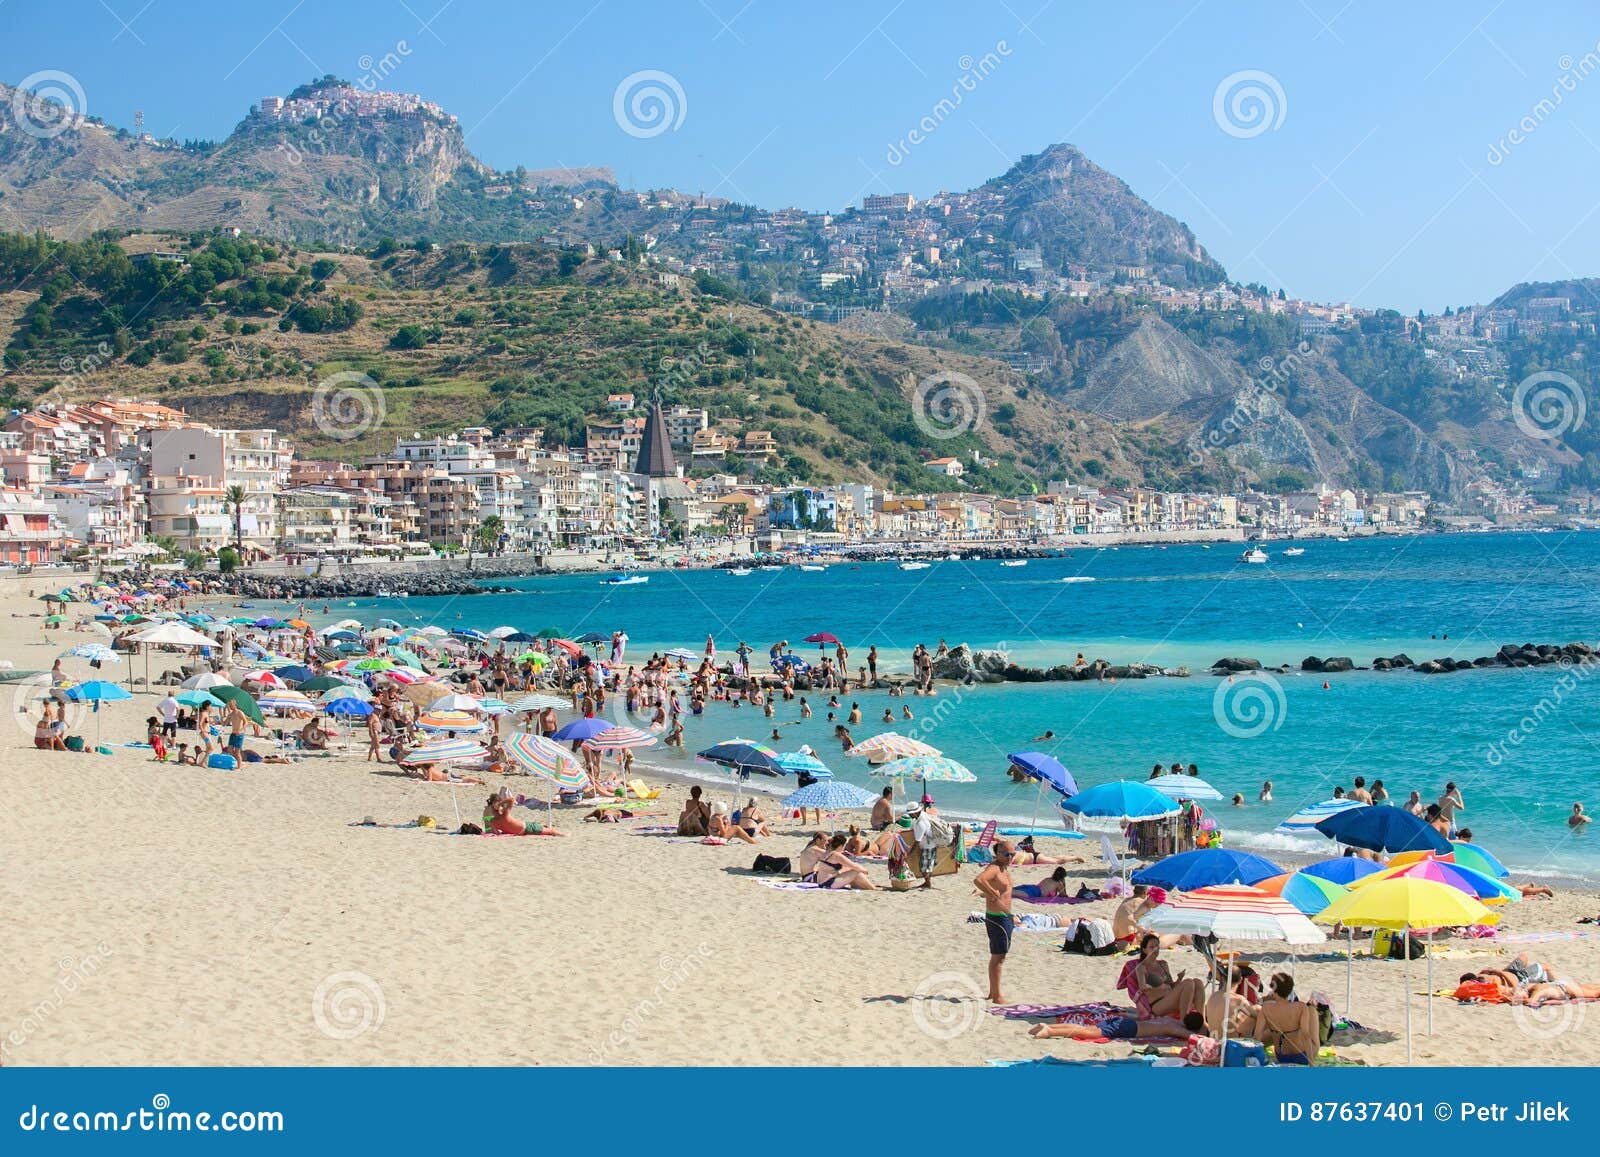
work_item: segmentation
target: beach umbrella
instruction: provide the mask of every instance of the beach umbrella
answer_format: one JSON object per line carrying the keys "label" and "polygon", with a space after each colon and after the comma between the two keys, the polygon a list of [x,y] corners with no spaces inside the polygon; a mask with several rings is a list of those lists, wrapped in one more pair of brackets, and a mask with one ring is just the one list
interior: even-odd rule
{"label": "beach umbrella", "polygon": [[286,687],[287,685],[276,673],[270,670],[264,670],[248,673],[242,677],[241,684],[248,683],[255,683],[264,688],[273,689]]}
{"label": "beach umbrella", "polygon": [[1382,871],[1354,882],[1352,888],[1357,889],[1374,886],[1382,880],[1402,877],[1434,881],[1459,890],[1487,905],[1496,905],[1521,901],[1522,895],[1520,891],[1488,875],[1455,863],[1436,859],[1423,859],[1389,867]]}
{"label": "beach umbrella", "polygon": [[351,663],[348,668],[365,672],[384,672],[393,671],[398,665],[394,660],[385,657],[376,656],[363,659],[359,659]]}
{"label": "beach umbrella", "polygon": [[865,756],[870,762],[877,763],[915,756],[939,756],[941,752],[926,743],[892,732],[886,732],[857,743],[844,753],[848,756]]}
{"label": "beach umbrella", "polygon": [[582,654],[583,648],[578,644],[569,639],[557,638],[549,640],[548,645],[559,649],[570,656],[577,656]]}
{"label": "beach umbrella", "polygon": [[1110,818],[1122,823],[1172,817],[1182,813],[1175,801],[1141,782],[1118,780],[1088,788],[1058,803],[1058,808],[1065,813],[1094,818]]}
{"label": "beach umbrella", "polygon": [[[1197,889],[1175,897],[1145,913],[1138,922],[1146,931],[1163,935],[1187,935],[1197,937],[1215,937],[1218,941],[1281,942],[1293,947],[1323,943],[1327,936],[1289,902],[1256,888],[1239,885],[1220,885]],[[1231,993],[1233,957],[1229,956],[1222,992]],[[1221,1044],[1225,1056],[1227,1040],[1227,1020],[1225,1016]]]}
{"label": "beach umbrella", "polygon": [[368,702],[352,697],[341,697],[326,702],[322,705],[322,709],[325,713],[336,716],[365,718],[374,714],[376,710]]}
{"label": "beach umbrella", "polygon": [[928,782],[968,783],[977,781],[977,777],[961,763],[941,756],[916,755],[898,759],[872,767],[868,775],[883,778],[905,778],[923,780],[925,787]]}
{"label": "beach umbrella", "polygon": [[679,659],[687,662],[696,660],[700,658],[700,654],[690,649],[680,647],[669,649],[662,653],[668,658]]}
{"label": "beach umbrella", "polygon": [[1322,911],[1335,900],[1346,894],[1349,889],[1322,878],[1301,872],[1282,874],[1259,881],[1253,886],[1269,893],[1280,896],[1305,915],[1312,916]]}
{"label": "beach umbrella", "polygon": [[121,659],[120,655],[108,646],[102,643],[88,643],[75,646],[61,654],[62,658],[70,657],[83,658],[92,661],[120,663]]}
{"label": "beach umbrella", "polygon": [[304,693],[309,695],[342,688],[348,688],[352,685],[347,681],[331,675],[318,675],[300,683],[297,689]]}
{"label": "beach umbrella", "polygon": [[807,643],[815,643],[819,645],[819,651],[824,650],[829,645],[840,645],[838,637],[829,632],[818,632],[804,637],[803,641]]}
{"label": "beach umbrella", "polygon": [[1226,884],[1252,885],[1256,882],[1283,873],[1282,867],[1253,854],[1225,848],[1205,848],[1169,856],[1134,873],[1131,878],[1133,883],[1186,891]]}
{"label": "beach umbrella", "polygon": [[69,621],[69,617],[61,614],[46,615],[42,622],[48,625],[59,625]]}
{"label": "beach umbrella", "polygon": [[480,701],[480,710],[487,714],[498,716],[509,714],[513,711],[511,705],[503,699],[495,696],[485,696]]}
{"label": "beach umbrella", "polygon": [[193,647],[212,647],[217,645],[215,640],[180,623],[168,622],[130,636],[135,643],[157,645],[171,645]]}
{"label": "beach umbrella", "polygon": [[748,739],[734,738],[722,741],[697,753],[698,759],[733,769],[741,777],[750,771],[757,771],[767,775],[778,776],[785,774],[777,752],[764,744]]}
{"label": "beach umbrella", "polygon": [[432,763],[462,762],[482,759],[489,755],[486,748],[468,739],[441,737],[410,750],[400,762],[406,766],[419,766]]}
{"label": "beach umbrella", "polygon": [[536,642],[538,637],[522,631],[516,631],[511,634],[504,636],[503,641],[510,643],[531,643]]}
{"label": "beach umbrella", "polygon": [[1319,821],[1315,826],[1317,830],[1342,844],[1382,852],[1397,852],[1424,850],[1447,853],[1452,850],[1450,843],[1429,824],[1401,808],[1393,807],[1365,807],[1341,812]]}
{"label": "beach umbrella", "polygon": [[373,698],[372,693],[365,683],[334,680],[334,685],[326,688],[314,688],[308,692],[304,684],[300,689],[305,694],[320,694],[325,701],[331,701],[340,698],[354,698],[369,703]]}
{"label": "beach umbrella", "polygon": [[98,680],[93,680],[72,686],[64,691],[68,700],[94,703],[93,710],[96,716],[96,743],[98,744],[101,732],[100,703],[108,701],[128,700],[132,698],[131,693],[115,683]]}
{"label": "beach umbrella", "polygon": [[809,749],[795,752],[781,753],[777,756],[777,763],[785,772],[797,774],[805,773],[817,779],[833,779],[833,771]]}
{"label": "beach umbrella", "polygon": [[467,734],[477,734],[487,730],[487,725],[471,714],[464,711],[446,710],[436,711],[430,710],[417,719],[417,726],[426,730],[455,732]]}
{"label": "beach umbrella", "polygon": [[254,627],[262,629],[274,629],[283,625],[282,621],[271,617],[263,617],[253,620],[252,624]]}
{"label": "beach umbrella", "polygon": [[237,704],[245,716],[260,725],[265,725],[265,719],[255,699],[247,692],[240,688],[229,685],[218,685],[209,689],[209,693],[224,702]]}
{"label": "beach umbrella", "polygon": [[[1493,919],[1486,907],[1462,891],[1438,882],[1401,876],[1374,882],[1367,886],[1354,889],[1313,918],[1318,924],[1400,931],[1406,945],[1404,974],[1408,1065],[1412,1056],[1410,955],[1409,942],[1411,929],[1428,929],[1428,1014],[1431,1033],[1432,971],[1432,930],[1441,927],[1470,927]],[[1349,1003],[1350,965],[1347,957],[1347,1007]],[[1397,811],[1393,808],[1376,808],[1372,811]]]}
{"label": "beach umbrella", "polygon": [[465,694],[454,692],[445,692],[427,705],[429,712],[449,711],[454,712],[474,712],[482,710],[483,705],[480,700]]}
{"label": "beach umbrella", "polygon": [[871,807],[879,797],[851,783],[831,778],[822,778],[816,782],[798,789],[780,801],[781,806],[787,809],[830,811],[863,809]]}
{"label": "beach umbrella", "polygon": [[274,673],[280,679],[297,684],[302,684],[314,677],[315,673],[308,667],[301,664],[291,664],[276,669]]}
{"label": "beach umbrella", "polygon": [[560,630],[550,627],[544,627],[535,633],[535,638],[542,639],[552,639],[559,638],[564,634]]}
{"label": "beach umbrella", "polygon": [[519,632],[514,626],[505,625],[494,628],[487,632],[487,637],[495,639],[504,639]]}
{"label": "beach umbrella", "polygon": [[[401,629],[401,624],[396,620],[386,617],[375,620],[373,627],[397,631]],[[359,629],[361,624],[354,619],[341,622],[338,626],[353,626]]]}
{"label": "beach umbrella", "polygon": [[1047,785],[1063,797],[1077,794],[1078,787],[1073,776],[1058,759],[1045,753],[1032,751],[1008,754],[1007,760],[1027,778],[1035,781],[1038,786],[1029,828],[1036,835],[1037,813]]}
{"label": "beach umbrella", "polygon": [[1201,778],[1184,774],[1169,774],[1146,781],[1153,789],[1174,799],[1183,800],[1219,800],[1223,798],[1222,793]]}
{"label": "beach umbrella", "polygon": [[1345,856],[1316,862],[1301,868],[1300,872],[1348,887],[1352,882],[1382,871],[1384,865],[1355,856]]}
{"label": "beach umbrella", "polygon": [[528,733],[518,732],[510,736],[504,743],[505,750],[517,764],[529,772],[553,783],[559,788],[580,789],[588,782],[588,777],[581,763],[563,746],[544,737]]}
{"label": "beach umbrella", "polygon": [[1452,842],[1454,862],[1461,866],[1471,868],[1484,874],[1501,879],[1509,878],[1509,869],[1491,853],[1480,845],[1458,841]]}
{"label": "beach umbrella", "polygon": [[578,636],[575,641],[581,644],[590,645],[597,645],[609,642],[609,637],[598,632],[587,632]]}
{"label": "beach umbrella", "polygon": [[258,708],[264,712],[286,713],[293,712],[314,712],[316,707],[307,696],[297,691],[283,689],[271,691],[256,701]]}
{"label": "beach umbrella", "polygon": [[346,628],[329,629],[322,633],[323,640],[337,642],[356,641],[362,637],[357,631]]}
{"label": "beach umbrella", "polygon": [[207,705],[218,707],[225,705],[223,701],[204,689],[192,689],[179,692],[175,697],[177,702],[185,706],[196,707]]}
{"label": "beach umbrella", "polygon": [[1334,815],[1356,808],[1368,806],[1360,801],[1346,798],[1347,799],[1331,799],[1309,805],[1292,814],[1280,823],[1277,830],[1286,833],[1306,833],[1315,832],[1318,823]]}
{"label": "beach umbrella", "polygon": [[449,632],[455,636],[473,641],[482,642],[487,642],[489,637],[482,632],[469,628],[455,628]]}
{"label": "beach umbrella", "polygon": [[658,742],[657,737],[637,728],[621,725],[605,729],[585,741],[584,746],[601,751],[615,751],[652,746]]}
{"label": "beach umbrella", "polygon": [[570,709],[571,702],[552,695],[534,693],[527,695],[512,703],[511,711],[518,714],[538,712],[547,709]]}
{"label": "beach umbrella", "polygon": [[284,625],[300,630],[305,630],[310,628],[310,624],[303,620],[296,618],[285,621],[287,622]]}
{"label": "beach umbrella", "polygon": [[611,725],[605,720],[592,716],[588,716],[570,721],[555,732],[552,738],[562,741],[588,740],[605,732]]}

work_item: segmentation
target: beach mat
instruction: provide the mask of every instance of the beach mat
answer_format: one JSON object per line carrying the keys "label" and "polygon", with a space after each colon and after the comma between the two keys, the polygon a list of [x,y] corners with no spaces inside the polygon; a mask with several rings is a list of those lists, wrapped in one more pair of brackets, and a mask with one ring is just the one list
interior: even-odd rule
{"label": "beach mat", "polygon": [[996,1005],[989,1008],[988,1013],[1010,1019],[1053,1019],[1066,1016],[1077,1016],[1101,1018],[1117,1015],[1133,1015],[1133,1010],[1117,1007],[1105,1002],[1088,1002],[1072,1005],[1049,1005],[1027,1004]]}
{"label": "beach mat", "polygon": [[858,890],[849,888],[839,889],[831,889],[815,883],[796,880],[760,880],[759,883],[766,887],[778,890],[845,893]]}

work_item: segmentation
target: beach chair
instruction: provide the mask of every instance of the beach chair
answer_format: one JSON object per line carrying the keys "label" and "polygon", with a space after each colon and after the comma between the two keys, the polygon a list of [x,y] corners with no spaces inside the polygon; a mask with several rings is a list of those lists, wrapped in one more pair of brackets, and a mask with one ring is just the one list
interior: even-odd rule
{"label": "beach chair", "polygon": [[628,782],[627,789],[635,798],[646,801],[659,799],[663,793],[660,788],[652,789],[640,779],[633,779]]}
{"label": "beach chair", "polygon": [[977,839],[967,851],[966,856],[968,862],[979,864],[986,864],[992,862],[992,846],[995,840],[998,828],[997,821],[991,819],[982,828]]}
{"label": "beach chair", "polygon": [[1137,862],[1132,856],[1119,857],[1116,852],[1109,836],[1102,834],[1100,838],[1102,855],[1107,870],[1118,875],[1125,877]]}
{"label": "beach chair", "polygon": [[1116,989],[1127,993],[1141,1019],[1150,1019],[1154,1015],[1148,999],[1139,987],[1136,975],[1136,969],[1140,961],[1140,957],[1133,957],[1126,962],[1120,972],[1116,984]]}

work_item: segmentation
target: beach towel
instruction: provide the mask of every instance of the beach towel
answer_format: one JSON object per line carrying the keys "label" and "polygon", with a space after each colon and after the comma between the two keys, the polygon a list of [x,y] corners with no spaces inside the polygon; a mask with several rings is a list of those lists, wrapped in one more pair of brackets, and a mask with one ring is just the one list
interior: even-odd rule
{"label": "beach towel", "polygon": [[767,887],[779,890],[825,892],[843,893],[855,890],[846,888],[842,889],[831,889],[819,884],[797,880],[759,880],[757,882]]}
{"label": "beach towel", "polygon": [[1022,885],[1013,888],[1013,894],[1029,903],[1039,905],[1070,905],[1097,902],[1100,896],[1081,897],[1077,896],[1041,896],[1039,885]]}
{"label": "beach towel", "polygon": [[1079,1023],[1095,1023],[1112,1015],[1130,1015],[1132,1010],[1117,1007],[1103,1001],[1069,1005],[1049,1005],[1027,1004],[995,1005],[989,1009],[990,1014],[1012,1019],[1050,1020],[1054,1023],[1066,1023],[1066,1018],[1080,1015],[1085,1019]]}
{"label": "beach towel", "polygon": [[[1016,913],[1014,917],[1014,931],[1027,932],[1055,933],[1062,930],[1052,917],[1033,913]],[[984,923],[985,915],[981,912],[969,912],[966,923]]]}
{"label": "beach towel", "polygon": [[677,835],[677,828],[673,825],[644,825],[630,829],[633,835]]}

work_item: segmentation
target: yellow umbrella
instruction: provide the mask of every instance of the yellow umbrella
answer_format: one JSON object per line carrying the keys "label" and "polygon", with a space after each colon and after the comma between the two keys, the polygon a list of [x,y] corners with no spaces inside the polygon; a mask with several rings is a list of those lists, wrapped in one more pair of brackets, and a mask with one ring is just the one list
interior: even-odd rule
{"label": "yellow umbrella", "polygon": [[[1409,934],[1412,928],[1428,928],[1430,952],[1428,956],[1429,1030],[1431,1035],[1432,967],[1431,943],[1432,929],[1440,927],[1459,927],[1491,922],[1495,919],[1484,905],[1460,890],[1438,882],[1401,876],[1389,878],[1349,892],[1313,918],[1314,923],[1401,931],[1404,946],[1407,1041],[1407,1061],[1411,1062],[1411,1011]],[[1349,990],[1349,960],[1347,955],[1347,994]]]}

